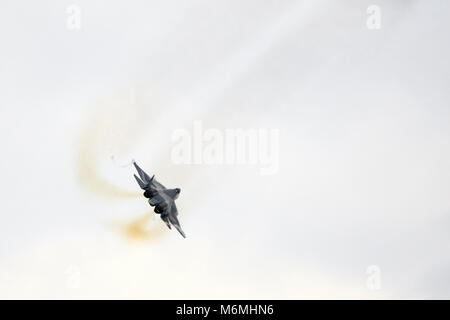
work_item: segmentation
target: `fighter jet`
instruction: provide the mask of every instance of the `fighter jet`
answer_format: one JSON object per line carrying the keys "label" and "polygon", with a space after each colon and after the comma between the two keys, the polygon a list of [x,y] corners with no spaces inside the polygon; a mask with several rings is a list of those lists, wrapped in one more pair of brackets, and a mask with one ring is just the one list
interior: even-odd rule
{"label": "fighter jet", "polygon": [[160,215],[161,219],[165,222],[170,230],[173,225],[177,230],[185,239],[185,234],[181,228],[177,218],[178,212],[175,203],[175,199],[177,199],[180,193],[180,188],[168,189],[154,179],[154,175],[150,178],[148,174],[146,173],[133,161],[133,163],[139,175],[139,177],[134,174],[134,176],[141,189],[146,190],[143,194],[148,200],[149,204],[154,207],[154,212]]}

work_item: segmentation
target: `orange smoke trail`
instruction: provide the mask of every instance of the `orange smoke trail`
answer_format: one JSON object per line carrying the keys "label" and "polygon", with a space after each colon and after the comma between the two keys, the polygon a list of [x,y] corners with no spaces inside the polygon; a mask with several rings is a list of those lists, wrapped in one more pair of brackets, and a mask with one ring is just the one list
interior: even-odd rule
{"label": "orange smoke trail", "polygon": [[100,122],[95,120],[91,121],[83,132],[78,142],[78,151],[76,156],[77,176],[79,183],[88,190],[97,194],[113,198],[132,198],[140,196],[142,194],[135,192],[131,192],[124,190],[113,184],[99,174],[100,172],[96,158],[97,150],[101,144],[100,141],[100,133],[101,127]]}
{"label": "orange smoke trail", "polygon": [[146,241],[158,239],[162,237],[163,235],[167,233],[166,227],[161,223],[159,223],[150,229],[147,228],[148,224],[150,220],[154,213],[150,213],[146,215],[135,220],[125,224],[122,229],[124,235],[128,240],[135,241]]}
{"label": "orange smoke trail", "polygon": [[[76,169],[78,181],[82,187],[89,191],[102,196],[115,199],[129,199],[143,196],[140,192],[130,192],[119,187],[110,182],[107,178],[102,176],[100,168],[99,161],[105,153],[105,147],[112,142],[123,150],[131,145],[148,125],[148,120],[142,115],[146,114],[133,103],[133,102],[116,99],[114,103],[108,104],[108,108],[100,108],[97,112],[90,120],[81,134],[77,142],[76,159]],[[128,222],[119,223],[119,231],[126,239],[134,242],[138,241],[143,242],[158,239],[167,233],[165,229],[165,225],[159,222],[150,224],[153,213],[150,213],[142,217]],[[120,131],[120,135],[116,134]]]}

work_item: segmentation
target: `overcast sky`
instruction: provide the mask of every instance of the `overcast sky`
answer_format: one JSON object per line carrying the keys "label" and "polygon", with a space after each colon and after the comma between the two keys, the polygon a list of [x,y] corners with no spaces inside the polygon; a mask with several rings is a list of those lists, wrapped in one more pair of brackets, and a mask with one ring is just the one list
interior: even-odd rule
{"label": "overcast sky", "polygon": [[[0,140],[2,153],[0,159],[0,298],[287,298],[450,298],[450,125],[449,3],[445,1],[344,1],[253,0],[211,1],[201,0],[138,1],[0,1]],[[228,130],[277,130],[277,170],[271,175],[262,174],[260,164],[222,165],[173,163],[174,132],[181,129],[194,135],[194,124],[199,121],[203,127],[223,134]],[[132,158],[167,187],[182,188],[177,205],[186,240],[155,217],[133,178]]]}

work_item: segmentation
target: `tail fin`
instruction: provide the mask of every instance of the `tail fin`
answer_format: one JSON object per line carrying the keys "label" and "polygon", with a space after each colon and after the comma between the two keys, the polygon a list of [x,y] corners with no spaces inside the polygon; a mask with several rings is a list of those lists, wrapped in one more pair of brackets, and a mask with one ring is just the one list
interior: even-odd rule
{"label": "tail fin", "polygon": [[151,179],[148,175],[148,174],[143,171],[136,163],[137,162],[133,162],[133,164],[135,167],[140,177],[145,184],[149,184],[152,180],[154,176]]}
{"label": "tail fin", "polygon": [[146,190],[146,189],[148,185],[148,184],[145,183],[141,180],[134,174],[134,176],[141,189]]}

